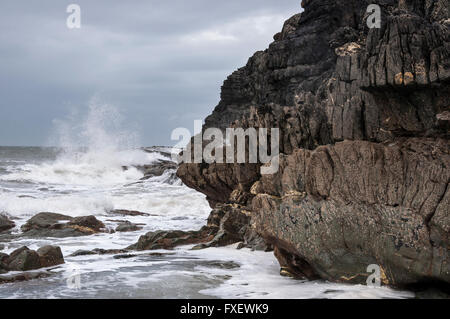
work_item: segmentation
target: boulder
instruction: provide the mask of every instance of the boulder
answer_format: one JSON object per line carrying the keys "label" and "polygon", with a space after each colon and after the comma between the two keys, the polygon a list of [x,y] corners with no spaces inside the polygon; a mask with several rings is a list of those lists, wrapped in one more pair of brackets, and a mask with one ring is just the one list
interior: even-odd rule
{"label": "boulder", "polygon": [[9,217],[3,214],[0,214],[0,232],[6,231],[11,229],[15,227],[15,223],[8,218]]}
{"label": "boulder", "polygon": [[20,229],[24,232],[35,229],[35,230],[48,229],[60,229],[64,226],[60,221],[68,221],[72,220],[72,217],[60,214],[53,213],[46,212],[39,213],[28,220]]}
{"label": "boulder", "polygon": [[8,270],[13,271],[24,271],[37,269],[42,267],[40,261],[40,257],[36,251],[31,250],[24,246],[12,252],[7,259],[7,266]]}
{"label": "boulder", "polygon": [[67,227],[71,227],[76,226],[81,227],[75,229],[80,229],[85,228],[87,231],[92,230],[93,232],[97,232],[101,231],[101,229],[105,228],[105,225],[94,216],[84,216],[80,217],[76,217],[72,219],[67,223]]}
{"label": "boulder", "polygon": [[60,247],[48,245],[40,248],[37,251],[38,255],[39,255],[41,267],[47,267],[54,266],[65,263]]}
{"label": "boulder", "polygon": [[35,238],[36,237],[53,237],[57,238],[74,237],[91,235],[102,231],[105,226],[104,224],[93,216],[72,217],[60,214],[44,212],[34,216],[25,223],[21,228],[23,232],[22,236]]}
{"label": "boulder", "polygon": [[46,246],[42,247],[36,251],[32,250],[25,246],[17,249],[9,255],[0,252],[0,271],[4,272],[11,271],[26,271],[33,270],[45,267],[55,266],[64,263],[64,259],[60,247],[54,246]]}

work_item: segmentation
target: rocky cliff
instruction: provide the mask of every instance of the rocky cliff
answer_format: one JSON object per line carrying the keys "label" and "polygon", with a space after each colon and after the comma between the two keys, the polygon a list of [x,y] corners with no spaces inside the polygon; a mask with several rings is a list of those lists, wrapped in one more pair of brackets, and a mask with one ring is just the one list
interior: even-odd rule
{"label": "rocky cliff", "polygon": [[[259,164],[181,164],[177,174],[189,186],[205,194],[215,210],[231,206],[236,218],[236,210],[248,218],[247,230],[240,237],[249,244],[261,237],[272,246],[284,272],[298,277],[319,278],[342,282],[362,283],[366,281],[368,264],[378,264],[381,268],[382,281],[386,284],[398,286],[433,283],[450,284],[449,234],[450,230],[450,133],[450,25],[448,0],[302,0],[304,11],[288,19],[267,50],[255,53],[244,67],[234,72],[224,83],[219,104],[205,122],[204,129],[211,127],[280,128],[280,169],[276,174],[260,176]],[[381,7],[381,28],[368,29],[366,22],[368,5],[374,3]]]}

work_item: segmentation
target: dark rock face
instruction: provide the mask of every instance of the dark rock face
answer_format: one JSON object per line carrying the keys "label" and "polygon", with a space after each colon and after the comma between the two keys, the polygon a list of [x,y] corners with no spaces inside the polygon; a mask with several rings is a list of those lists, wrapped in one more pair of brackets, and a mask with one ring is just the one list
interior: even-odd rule
{"label": "dark rock face", "polygon": [[11,229],[15,227],[15,223],[9,219],[6,215],[0,214],[0,232],[6,231]]}
{"label": "dark rock face", "polygon": [[72,217],[60,214],[44,212],[34,216],[25,223],[21,228],[23,232],[22,236],[31,237],[54,237],[58,238],[82,236],[91,235],[103,231],[105,225],[93,216]]}
{"label": "dark rock face", "polygon": [[[450,261],[448,252],[450,225],[450,143],[450,28],[448,0],[351,0],[345,1],[305,0],[301,2],[305,10],[289,19],[268,49],[256,53],[245,66],[230,75],[223,85],[220,103],[205,121],[204,129],[211,127],[280,128],[280,168],[277,174],[260,176],[260,164],[181,164],[177,173],[186,185],[206,194],[212,208],[225,204],[248,213],[248,224],[272,246],[285,274],[310,278],[319,277],[334,281],[361,283],[369,276],[366,269],[369,264],[380,264],[384,283],[396,286],[432,282],[450,283]],[[379,4],[382,10],[381,28],[369,29],[366,24],[368,4]]]}

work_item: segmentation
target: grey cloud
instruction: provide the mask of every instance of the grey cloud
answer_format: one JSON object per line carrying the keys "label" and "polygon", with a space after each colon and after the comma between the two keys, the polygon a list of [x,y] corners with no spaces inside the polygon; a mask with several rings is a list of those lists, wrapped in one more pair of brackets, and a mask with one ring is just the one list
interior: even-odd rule
{"label": "grey cloud", "polygon": [[[53,120],[66,116],[71,109],[85,110],[90,99],[95,96],[118,107],[130,126],[137,129],[143,145],[170,144],[170,133],[173,128],[181,126],[191,128],[194,119],[203,118],[210,113],[219,100],[220,86],[227,75],[245,63],[250,55],[257,50],[265,49],[272,40],[272,35],[281,29],[283,21],[301,10],[299,0],[236,0],[222,1],[208,0],[94,1],[90,0],[52,1],[47,0],[33,1],[1,0],[0,20],[0,145],[41,145],[45,143],[52,131]],[[82,28],[78,30],[67,30],[65,23],[68,15],[65,11],[69,3],[80,4],[82,12]]]}

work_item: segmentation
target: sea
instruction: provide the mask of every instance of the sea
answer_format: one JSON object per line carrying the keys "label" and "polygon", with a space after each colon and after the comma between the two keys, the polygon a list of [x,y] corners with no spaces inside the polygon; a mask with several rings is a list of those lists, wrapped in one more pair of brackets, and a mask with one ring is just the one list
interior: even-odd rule
{"label": "sea", "polygon": [[[121,249],[135,243],[141,235],[154,230],[198,230],[204,225],[211,210],[204,195],[185,186],[175,175],[175,169],[168,169],[160,176],[144,179],[144,173],[135,167],[170,160],[171,147],[142,147],[127,143],[134,134],[110,125],[111,119],[105,117],[115,113],[104,106],[91,107],[86,117],[76,123],[56,122],[59,129],[59,145],[54,147],[0,147],[0,213],[8,215],[16,224],[12,234],[20,234],[20,227],[30,218],[40,212],[53,212],[75,217],[91,215],[104,222],[107,228],[114,229],[117,225],[117,219],[125,219],[133,223],[142,224],[142,230],[130,232],[100,233],[88,236],[63,238],[17,238],[10,240],[0,237],[0,252],[9,253],[23,245],[35,250],[45,245],[56,245],[61,247],[65,260],[65,264],[49,269],[51,276],[28,281],[0,284],[0,298],[284,298],[413,298],[414,293],[382,287],[376,288],[363,285],[348,285],[331,283],[323,281],[303,281],[280,276],[279,265],[272,252],[252,251],[248,249],[236,250],[236,245],[200,250],[191,250],[192,246],[184,246],[168,251],[164,250],[152,251],[161,253],[138,252],[134,257],[118,259],[111,255],[69,256],[77,250],[108,249]],[[129,216],[119,217],[110,213],[116,209],[134,210],[149,214],[144,216]]]}

